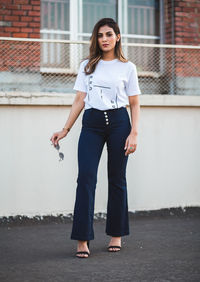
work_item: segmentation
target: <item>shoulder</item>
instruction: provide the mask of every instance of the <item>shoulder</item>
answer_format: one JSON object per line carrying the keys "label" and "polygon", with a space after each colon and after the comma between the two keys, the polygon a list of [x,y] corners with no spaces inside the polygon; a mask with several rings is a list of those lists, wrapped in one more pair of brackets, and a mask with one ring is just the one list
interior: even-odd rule
{"label": "shoulder", "polygon": [[123,62],[119,60],[118,61],[118,62],[123,69],[128,73],[132,72],[130,71],[135,71],[136,69],[136,65],[132,62],[128,60],[127,62]]}
{"label": "shoulder", "polygon": [[127,76],[131,76],[130,75],[137,72],[136,67],[136,65],[132,62],[131,61],[123,62],[120,61],[120,68],[125,72]]}
{"label": "shoulder", "polygon": [[137,69],[136,68],[136,66],[133,62],[129,61],[127,62],[125,62],[126,66],[129,71]]}
{"label": "shoulder", "polygon": [[88,63],[89,59],[85,59],[80,62],[80,66],[83,67]]}

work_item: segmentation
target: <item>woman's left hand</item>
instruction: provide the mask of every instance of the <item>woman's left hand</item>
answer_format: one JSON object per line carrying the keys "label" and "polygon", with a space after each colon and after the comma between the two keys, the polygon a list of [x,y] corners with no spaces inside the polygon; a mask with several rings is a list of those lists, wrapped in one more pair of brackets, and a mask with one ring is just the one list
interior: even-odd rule
{"label": "woman's left hand", "polygon": [[124,149],[126,150],[125,155],[126,156],[130,154],[135,152],[137,145],[137,135],[133,134],[130,134],[127,138],[125,143],[125,147]]}

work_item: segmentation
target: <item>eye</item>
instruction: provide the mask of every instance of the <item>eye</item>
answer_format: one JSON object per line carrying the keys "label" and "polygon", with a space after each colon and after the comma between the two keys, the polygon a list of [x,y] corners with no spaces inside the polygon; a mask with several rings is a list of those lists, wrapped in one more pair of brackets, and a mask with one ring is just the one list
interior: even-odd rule
{"label": "eye", "polygon": [[98,37],[102,37],[102,34],[98,34]]}
{"label": "eye", "polygon": [[112,36],[112,33],[109,33],[108,35],[109,37]]}

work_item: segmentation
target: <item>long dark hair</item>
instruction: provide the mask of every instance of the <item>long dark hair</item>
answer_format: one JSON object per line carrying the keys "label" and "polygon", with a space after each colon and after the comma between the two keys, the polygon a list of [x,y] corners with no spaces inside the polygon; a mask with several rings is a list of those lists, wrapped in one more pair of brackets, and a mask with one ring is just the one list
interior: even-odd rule
{"label": "long dark hair", "polygon": [[[102,57],[103,52],[100,48],[98,42],[98,32],[100,27],[106,25],[112,28],[114,31],[116,35],[120,34],[120,30],[118,24],[111,18],[101,18],[95,25],[93,29],[92,34],[90,38],[90,42],[89,55],[86,59],[90,59],[89,60],[84,69],[85,73],[89,74],[93,73],[95,69],[97,64]],[[115,49],[115,54],[118,59],[123,62],[127,62],[128,61],[124,56],[122,51],[121,40],[121,36],[119,40],[119,41],[116,42]]]}

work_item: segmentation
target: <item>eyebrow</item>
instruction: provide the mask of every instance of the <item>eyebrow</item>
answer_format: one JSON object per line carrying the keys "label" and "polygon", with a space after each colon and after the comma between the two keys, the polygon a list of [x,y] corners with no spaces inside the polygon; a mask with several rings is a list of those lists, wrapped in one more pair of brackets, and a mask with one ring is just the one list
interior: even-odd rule
{"label": "eyebrow", "polygon": [[[111,29],[110,31],[105,32],[107,33],[112,33]],[[97,32],[99,33],[97,34],[103,34],[101,33]]]}

